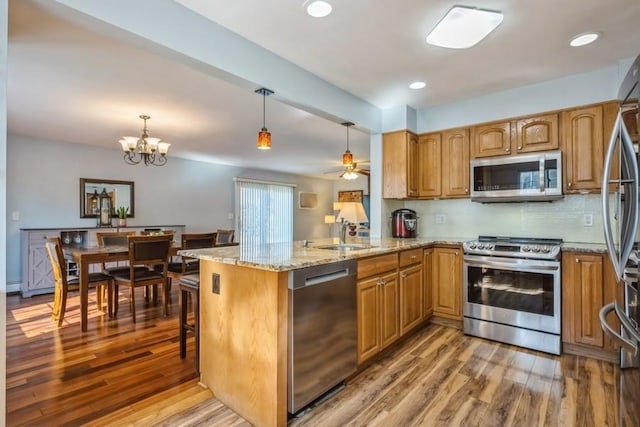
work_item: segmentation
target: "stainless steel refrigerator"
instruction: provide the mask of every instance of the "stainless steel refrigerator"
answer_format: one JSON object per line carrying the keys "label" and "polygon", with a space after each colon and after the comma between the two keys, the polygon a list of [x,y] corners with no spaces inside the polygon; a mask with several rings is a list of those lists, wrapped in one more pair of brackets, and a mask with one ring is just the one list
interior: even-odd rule
{"label": "stainless steel refrigerator", "polygon": [[[618,285],[616,300],[605,305],[600,311],[600,320],[603,330],[620,345],[620,374],[617,389],[620,406],[619,417],[621,426],[640,426],[640,309],[637,305],[640,301],[640,242],[638,238],[638,225],[640,213],[639,196],[639,147],[640,111],[639,107],[640,85],[640,55],[633,63],[619,89],[618,98],[621,104],[609,143],[603,172],[602,203],[605,240],[612,263],[617,277]],[[618,320],[621,328],[615,330],[609,322],[615,316]]]}

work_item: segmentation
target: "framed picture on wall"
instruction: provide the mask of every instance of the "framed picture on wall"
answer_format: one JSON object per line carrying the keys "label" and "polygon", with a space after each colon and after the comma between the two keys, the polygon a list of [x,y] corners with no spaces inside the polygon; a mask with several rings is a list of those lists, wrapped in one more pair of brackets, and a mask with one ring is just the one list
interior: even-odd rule
{"label": "framed picture on wall", "polygon": [[338,202],[362,202],[363,200],[363,190],[354,190],[352,191],[339,191],[338,194]]}
{"label": "framed picture on wall", "polygon": [[307,192],[299,192],[299,209],[311,209],[317,207],[318,201],[317,193]]}

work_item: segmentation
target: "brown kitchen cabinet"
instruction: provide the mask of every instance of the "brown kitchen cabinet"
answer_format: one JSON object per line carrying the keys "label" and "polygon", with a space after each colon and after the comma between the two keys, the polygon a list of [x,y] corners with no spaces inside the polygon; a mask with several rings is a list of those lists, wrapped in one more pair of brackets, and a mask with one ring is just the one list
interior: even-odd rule
{"label": "brown kitchen cabinet", "polygon": [[358,363],[361,363],[373,356],[397,340],[400,336],[400,306],[399,302],[400,294],[398,280],[398,253],[358,260],[357,287],[357,345]]}
{"label": "brown kitchen cabinet", "polygon": [[469,128],[446,130],[440,133],[424,134],[419,136],[419,194],[420,198],[452,198],[469,197]]}
{"label": "brown kitchen cabinet", "polygon": [[413,329],[421,323],[423,319],[423,280],[422,249],[415,249],[400,252],[399,258],[400,264],[399,278],[400,300],[400,335],[402,336]]}
{"label": "brown kitchen cabinet", "polygon": [[559,149],[559,121],[558,112],[521,118],[508,121],[496,122],[475,126],[472,129],[471,158],[479,158],[555,150]]}
{"label": "brown kitchen cabinet", "polygon": [[617,111],[617,102],[608,103],[567,110],[562,112],[562,128],[563,142],[562,146],[564,161],[564,187],[562,191],[566,194],[577,193],[600,192],[604,159],[610,134],[613,128]]}
{"label": "brown kitchen cabinet", "polygon": [[616,285],[615,274],[606,254],[566,252],[562,254],[562,340],[565,345],[565,350],[571,345],[576,344],[586,348],[594,348],[599,350],[614,351],[614,346],[612,340],[605,336],[599,321],[599,311],[605,304],[615,300]]}
{"label": "brown kitchen cabinet", "polygon": [[426,198],[440,197],[442,189],[442,167],[443,163],[442,152],[442,135],[438,133],[420,135],[418,139],[419,171],[419,196]]}
{"label": "brown kitchen cabinet", "polygon": [[462,315],[461,309],[462,303],[462,252],[461,248],[441,247],[434,247],[432,257],[433,315],[447,318],[455,320],[462,320]]}
{"label": "brown kitchen cabinet", "polygon": [[383,198],[401,199],[412,198],[417,198],[419,195],[419,146],[418,136],[411,132],[405,130],[387,133],[383,134]]}
{"label": "brown kitchen cabinet", "polygon": [[423,319],[426,320],[430,318],[433,314],[433,257],[433,248],[427,248],[423,250]]}

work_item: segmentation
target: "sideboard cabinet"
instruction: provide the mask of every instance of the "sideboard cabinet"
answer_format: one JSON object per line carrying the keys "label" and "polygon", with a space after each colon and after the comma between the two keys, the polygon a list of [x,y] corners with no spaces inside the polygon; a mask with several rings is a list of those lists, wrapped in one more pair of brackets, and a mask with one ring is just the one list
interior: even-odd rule
{"label": "sideboard cabinet", "polygon": [[[20,289],[23,297],[29,297],[40,294],[52,293],[54,289],[53,275],[45,244],[47,237],[60,237],[63,245],[86,245],[93,246],[97,245],[96,232],[134,231],[139,232],[147,228],[160,228],[164,230],[172,230],[176,241],[180,241],[181,235],[185,229],[185,225],[166,225],[162,226],[141,226],[121,228],[59,228],[37,229],[21,229],[22,280]],[[67,268],[72,272],[76,265],[70,263]],[[98,271],[99,265],[91,266],[90,271]]]}

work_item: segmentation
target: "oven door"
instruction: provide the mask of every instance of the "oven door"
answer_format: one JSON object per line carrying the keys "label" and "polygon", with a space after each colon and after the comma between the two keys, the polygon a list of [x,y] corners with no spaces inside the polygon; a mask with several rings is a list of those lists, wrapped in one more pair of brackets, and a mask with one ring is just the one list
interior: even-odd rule
{"label": "oven door", "polygon": [[508,325],[556,334],[560,335],[560,261],[554,261],[469,255],[464,255],[464,275],[463,306],[464,316]]}

